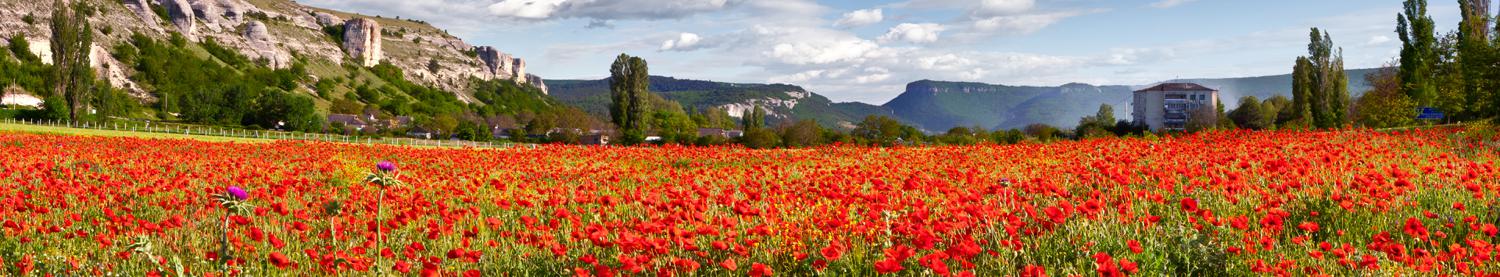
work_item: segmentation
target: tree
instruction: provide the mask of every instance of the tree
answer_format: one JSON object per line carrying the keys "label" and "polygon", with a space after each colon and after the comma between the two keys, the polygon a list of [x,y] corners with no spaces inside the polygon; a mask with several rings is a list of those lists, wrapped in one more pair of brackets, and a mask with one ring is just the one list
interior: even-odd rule
{"label": "tree", "polygon": [[460,139],[471,141],[487,141],[491,139],[491,133],[485,128],[470,120],[461,120],[456,127],[455,134]]}
{"label": "tree", "polygon": [[1095,115],[1085,117],[1080,120],[1079,124],[1075,129],[1075,134],[1079,137],[1100,137],[1109,136],[1114,133],[1110,130],[1117,124],[1114,117],[1113,106],[1106,104],[1102,104],[1097,111]]}
{"label": "tree", "polygon": [[[93,37],[92,28],[87,18],[87,13],[82,2],[78,2],[71,5],[61,0],[54,0],[54,9],[51,21],[52,38],[50,47],[53,53],[54,94],[63,97],[67,102],[68,118],[73,121],[79,121],[80,111],[87,111],[92,100],[94,73],[90,65],[89,55],[92,50]],[[50,109],[56,106],[48,105]]]}
{"label": "tree", "polygon": [[1061,134],[1061,130],[1048,124],[1035,123],[1037,124],[1031,124],[1026,126],[1023,131],[1027,136],[1032,137],[1044,142],[1051,141],[1057,138],[1058,135]]}
{"label": "tree", "polygon": [[638,57],[633,57],[626,54],[620,54],[612,65],[610,82],[612,102],[610,108],[612,122],[623,131],[622,142],[626,144],[640,143],[644,138],[645,121],[649,108],[649,75],[646,61]]}
{"label": "tree", "polygon": [[1427,15],[1427,0],[1405,0],[1403,13],[1397,16],[1398,20],[1397,32],[1402,44],[1400,55],[1400,76],[1402,90],[1419,105],[1428,106],[1432,105],[1436,98],[1436,89],[1433,83],[1432,70],[1436,62],[1436,42],[1435,23],[1431,17]]}
{"label": "tree", "polygon": [[1278,117],[1278,125],[1304,127],[1308,126],[1307,122],[1312,118],[1312,91],[1314,86],[1312,83],[1313,66],[1310,60],[1306,57],[1298,57],[1293,71],[1293,102],[1291,109],[1281,111],[1282,115]]}
{"label": "tree", "polygon": [[[1456,37],[1456,60],[1459,78],[1458,94],[1452,95],[1442,95],[1438,98],[1450,101],[1443,101],[1441,107],[1450,114],[1459,114],[1461,119],[1500,116],[1500,99],[1495,99],[1494,91],[1500,88],[1500,72],[1500,56],[1497,50],[1499,40],[1491,41],[1492,37],[1500,40],[1500,36],[1492,36],[1490,27],[1492,19],[1488,13],[1490,0],[1459,0],[1462,18]],[[1449,93],[1447,89],[1438,93]]]}
{"label": "tree", "polygon": [[985,131],[979,128],[959,127],[954,127],[949,129],[946,133],[935,138],[935,141],[947,145],[970,145],[978,143],[983,137],[981,136]]}
{"label": "tree", "polygon": [[914,142],[922,136],[920,131],[914,127],[903,125],[898,121],[887,116],[875,115],[870,115],[858,124],[851,134],[858,142],[869,145],[893,146],[900,142]]}
{"label": "tree", "polygon": [[1335,48],[1330,35],[1313,27],[1310,34],[1309,56],[1299,57],[1294,69],[1293,84],[1295,103],[1298,107],[1304,109],[1301,119],[1317,128],[1335,128],[1346,125],[1348,121],[1349,96],[1347,90],[1347,76],[1343,67],[1342,50]]}
{"label": "tree", "polygon": [[659,109],[652,112],[653,127],[661,138],[663,143],[674,143],[687,144],[691,143],[697,139],[697,126],[690,117],[683,113],[663,109]]}
{"label": "tree", "polygon": [[1274,120],[1274,117],[1266,117],[1265,105],[1256,96],[1245,96],[1240,99],[1238,107],[1231,112],[1228,116],[1238,127],[1257,130],[1268,129],[1275,123],[1269,120]]}
{"label": "tree", "polygon": [[1027,135],[1022,131],[1018,129],[1011,129],[1009,130],[997,130],[991,134],[991,140],[998,144],[1015,144],[1025,140]]}
{"label": "tree", "polygon": [[780,138],[774,131],[764,128],[757,128],[755,129],[747,130],[741,142],[747,147],[757,149],[766,149],[776,147],[780,145]]}
{"label": "tree", "polygon": [[766,122],[765,118],[766,114],[764,110],[759,106],[752,106],[751,109],[746,111],[742,117],[742,128],[747,131],[766,127]]}
{"label": "tree", "polygon": [[1293,101],[1285,96],[1278,94],[1263,101],[1263,114],[1266,118],[1265,121],[1271,123],[1270,128],[1280,128],[1283,121],[1282,119],[1287,111],[1292,111]]}
{"label": "tree", "polygon": [[1185,127],[1185,131],[1190,132],[1198,132],[1213,129],[1219,126],[1218,114],[1215,107],[1210,107],[1204,106],[1189,110],[1189,119]]}
{"label": "tree", "polygon": [[824,129],[814,120],[808,119],[804,119],[782,129],[782,142],[788,147],[807,147],[820,145],[824,144]]}
{"label": "tree", "polygon": [[1370,128],[1387,128],[1411,125],[1416,115],[1417,105],[1402,90],[1402,86],[1399,77],[1398,69],[1388,66],[1378,71],[1371,73],[1365,77],[1372,87],[1370,91],[1365,92],[1356,103],[1354,116],[1355,122],[1362,126]]}

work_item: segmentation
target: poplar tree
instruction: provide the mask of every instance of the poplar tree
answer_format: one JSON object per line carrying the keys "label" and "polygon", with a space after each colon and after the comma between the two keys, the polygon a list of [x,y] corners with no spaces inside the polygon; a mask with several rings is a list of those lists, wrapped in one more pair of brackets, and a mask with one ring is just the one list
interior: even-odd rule
{"label": "poplar tree", "polygon": [[1310,33],[1309,56],[1298,58],[1294,71],[1294,79],[1293,88],[1295,100],[1294,108],[1303,110],[1301,119],[1317,128],[1337,128],[1348,124],[1348,109],[1349,105],[1348,80],[1343,63],[1342,50],[1335,47],[1330,35],[1314,27]]}
{"label": "poplar tree", "polygon": [[1458,80],[1462,83],[1459,95],[1454,95],[1450,97],[1459,100],[1450,107],[1443,107],[1447,109],[1454,109],[1453,113],[1461,113],[1465,118],[1474,117],[1488,117],[1500,115],[1500,99],[1495,99],[1494,90],[1500,89],[1497,79],[1500,75],[1495,71],[1500,70],[1500,56],[1497,56],[1496,47],[1500,41],[1493,41],[1490,27],[1492,20],[1488,13],[1490,5],[1490,0],[1458,0],[1462,17],[1457,34],[1457,63],[1462,75]]}
{"label": "poplar tree", "polygon": [[633,57],[626,54],[620,54],[612,65],[610,82],[612,102],[610,108],[612,121],[624,132],[624,139],[626,143],[639,142],[644,136],[645,122],[649,109],[649,75],[646,61],[638,57]]}
{"label": "poplar tree", "polygon": [[1427,14],[1427,0],[1405,0],[1403,13],[1398,15],[1398,26],[1396,31],[1402,43],[1399,72],[1402,90],[1407,95],[1420,106],[1432,106],[1436,100],[1436,90],[1433,80],[1432,72],[1437,60],[1435,25],[1432,18]]}
{"label": "poplar tree", "polygon": [[[53,54],[53,72],[54,82],[52,100],[62,96],[66,101],[67,117],[73,121],[79,121],[80,111],[87,111],[92,99],[94,73],[90,65],[89,55],[91,51],[93,32],[82,3],[69,4],[61,0],[54,0],[54,9],[50,24],[52,35],[50,47]],[[48,104],[49,109],[57,108],[56,104]],[[52,114],[59,114],[62,112],[54,110]]]}

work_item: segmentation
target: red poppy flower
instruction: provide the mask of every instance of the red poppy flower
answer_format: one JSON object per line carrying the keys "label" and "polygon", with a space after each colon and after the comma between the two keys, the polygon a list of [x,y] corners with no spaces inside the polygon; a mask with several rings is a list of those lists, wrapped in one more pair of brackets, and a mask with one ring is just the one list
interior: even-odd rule
{"label": "red poppy flower", "polygon": [[1197,200],[1193,198],[1184,198],[1180,200],[1180,206],[1183,211],[1190,213],[1196,213],[1199,208],[1199,204]]}
{"label": "red poppy flower", "polygon": [[759,277],[770,276],[775,275],[771,268],[763,264],[759,263],[753,263],[750,270],[749,275],[753,277]]}
{"label": "red poppy flower", "polygon": [[292,262],[289,258],[278,252],[274,252],[269,255],[268,259],[270,263],[278,268],[283,269],[290,267],[294,267],[297,265]]}

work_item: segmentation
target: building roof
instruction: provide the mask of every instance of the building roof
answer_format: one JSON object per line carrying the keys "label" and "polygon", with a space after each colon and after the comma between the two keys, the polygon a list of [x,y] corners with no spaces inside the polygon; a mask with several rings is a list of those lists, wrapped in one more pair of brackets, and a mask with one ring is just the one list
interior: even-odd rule
{"label": "building roof", "polygon": [[360,116],[345,114],[329,114],[327,118],[330,123],[341,123],[346,125],[357,126],[362,126],[367,124],[358,117]]}
{"label": "building roof", "polygon": [[1155,92],[1178,91],[1217,91],[1217,90],[1193,83],[1162,83],[1145,89],[1134,91],[1137,92]]}

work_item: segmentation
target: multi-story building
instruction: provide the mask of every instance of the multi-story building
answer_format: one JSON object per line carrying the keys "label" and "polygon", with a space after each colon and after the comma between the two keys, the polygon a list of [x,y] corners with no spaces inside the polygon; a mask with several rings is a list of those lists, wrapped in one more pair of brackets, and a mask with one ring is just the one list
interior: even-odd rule
{"label": "multi-story building", "polygon": [[[1154,131],[1184,131],[1195,115],[1216,117],[1214,110],[1219,100],[1219,91],[1196,84],[1190,83],[1163,83],[1152,87],[1136,91],[1133,95],[1133,118],[1136,123],[1144,124]],[[1203,122],[1215,122],[1218,118],[1205,118]],[[1211,109],[1206,111],[1200,109]]]}

